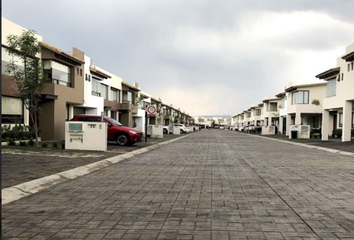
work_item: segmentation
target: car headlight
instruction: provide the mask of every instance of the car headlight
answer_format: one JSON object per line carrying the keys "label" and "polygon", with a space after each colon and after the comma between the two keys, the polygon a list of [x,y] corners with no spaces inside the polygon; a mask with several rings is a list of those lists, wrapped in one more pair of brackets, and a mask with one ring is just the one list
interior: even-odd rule
{"label": "car headlight", "polygon": [[128,131],[133,134],[138,134],[138,132],[131,130]]}

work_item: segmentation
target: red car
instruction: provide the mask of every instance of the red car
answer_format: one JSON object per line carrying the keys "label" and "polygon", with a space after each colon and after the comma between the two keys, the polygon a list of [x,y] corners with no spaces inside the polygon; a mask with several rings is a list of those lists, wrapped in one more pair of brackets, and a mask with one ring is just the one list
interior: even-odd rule
{"label": "red car", "polygon": [[[142,140],[143,136],[143,133],[139,130],[132,128],[123,126],[123,125],[114,119],[107,117],[103,117],[103,121],[107,123],[108,130],[107,137],[108,135],[108,140],[112,141],[116,141],[117,144],[122,146],[127,145],[131,145]],[[101,122],[101,116],[95,115],[77,115],[69,121],[97,122]]]}

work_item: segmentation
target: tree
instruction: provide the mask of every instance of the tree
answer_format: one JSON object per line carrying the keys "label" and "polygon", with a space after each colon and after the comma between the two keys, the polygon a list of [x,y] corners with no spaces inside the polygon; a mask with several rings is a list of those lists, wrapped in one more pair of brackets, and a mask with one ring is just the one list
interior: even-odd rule
{"label": "tree", "polygon": [[38,120],[40,113],[40,94],[45,88],[47,81],[43,74],[43,71],[40,60],[36,55],[41,52],[41,48],[35,36],[35,31],[31,30],[23,31],[22,35],[9,35],[7,38],[7,44],[8,48],[6,50],[12,58],[10,62],[7,66],[7,70],[15,81],[22,101],[25,107],[29,112],[30,119],[32,121],[36,139],[36,147],[38,147],[38,135],[39,131],[38,126]]}

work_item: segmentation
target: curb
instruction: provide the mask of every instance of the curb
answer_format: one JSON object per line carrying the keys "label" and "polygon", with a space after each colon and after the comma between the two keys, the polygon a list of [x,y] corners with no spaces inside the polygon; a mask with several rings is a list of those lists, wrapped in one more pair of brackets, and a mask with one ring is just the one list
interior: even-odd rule
{"label": "curb", "polygon": [[354,153],[345,151],[343,151],[336,149],[322,147],[311,145],[310,145],[303,143],[294,142],[283,140],[271,138],[269,138],[261,136],[250,135],[250,136],[257,137],[265,139],[268,139],[276,141],[290,144],[304,147],[309,148],[315,149],[323,151],[331,152],[332,153],[336,153],[342,155],[354,157]]}
{"label": "curb", "polygon": [[23,183],[17,185],[2,189],[2,205],[18,200],[24,197],[38,192],[60,183],[80,177],[101,169],[110,165],[118,163],[126,159],[130,158],[171,143],[189,136],[190,135],[183,136],[153,145],[140,149],[124,154],[109,158],[96,162],[83,166],[68,170],[55,174]]}

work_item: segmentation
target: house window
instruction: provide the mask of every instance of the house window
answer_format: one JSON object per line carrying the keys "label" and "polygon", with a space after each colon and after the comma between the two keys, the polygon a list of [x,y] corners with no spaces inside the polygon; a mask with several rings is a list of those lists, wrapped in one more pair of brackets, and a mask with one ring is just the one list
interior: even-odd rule
{"label": "house window", "polygon": [[50,60],[44,60],[43,63],[44,73],[52,83],[64,86],[70,87],[72,86],[71,79],[71,67],[69,67],[60,63]]}
{"label": "house window", "polygon": [[111,101],[118,102],[119,102],[119,90],[111,88]]}
{"label": "house window", "polygon": [[77,69],[76,74],[79,75],[79,71],[80,72],[78,67],[77,66],[76,71]]}
{"label": "house window", "polygon": [[261,114],[261,109],[255,109],[255,116],[260,116]]}
{"label": "house window", "polygon": [[15,56],[10,56],[8,52],[7,52],[5,47],[2,47],[2,54],[1,59],[2,57],[1,72],[2,74],[9,75],[9,72],[7,70],[7,65],[13,60],[19,69],[23,70],[24,68],[22,62],[22,61],[18,56],[14,55]]}
{"label": "house window", "polygon": [[2,109],[1,107],[2,119],[2,124],[8,123],[9,124],[22,124],[24,123],[23,112],[23,104],[20,98],[8,97],[3,96],[1,97],[1,101]]}
{"label": "house window", "polygon": [[344,78],[344,73],[342,73],[341,75],[341,79],[343,82]]}
{"label": "house window", "polygon": [[80,69],[80,76],[84,75],[83,74],[82,69]]}
{"label": "house window", "polygon": [[293,105],[298,104],[308,104],[309,102],[309,91],[296,91],[298,92],[293,92],[292,95],[292,103]]}
{"label": "house window", "polygon": [[351,66],[351,70],[354,70],[353,67],[354,67],[354,63],[352,61]]}
{"label": "house window", "polygon": [[327,97],[331,97],[336,96],[336,79],[334,78],[330,80],[327,83]]}
{"label": "house window", "polygon": [[343,113],[339,113],[339,127],[341,128],[343,125]]}
{"label": "house window", "polygon": [[277,111],[277,103],[269,103],[270,112],[271,111]]}
{"label": "house window", "polygon": [[85,80],[90,82],[91,80],[91,75],[87,74],[85,76]]}
{"label": "house window", "polygon": [[348,64],[348,73],[350,70],[350,64]]}
{"label": "house window", "polygon": [[132,92],[123,91],[123,103],[132,103]]}
{"label": "house window", "polygon": [[101,97],[107,100],[108,100],[108,86],[103,84],[101,84],[101,90],[100,88],[101,96]]}
{"label": "house window", "polygon": [[96,96],[100,97],[101,95],[101,83],[100,85],[99,79],[97,79],[93,77],[92,78],[92,95],[94,96]]}

